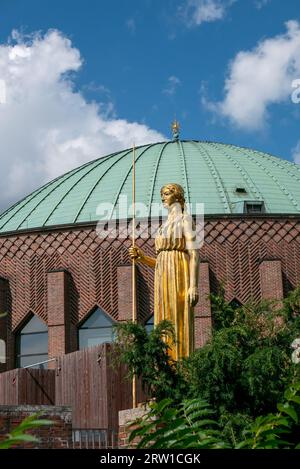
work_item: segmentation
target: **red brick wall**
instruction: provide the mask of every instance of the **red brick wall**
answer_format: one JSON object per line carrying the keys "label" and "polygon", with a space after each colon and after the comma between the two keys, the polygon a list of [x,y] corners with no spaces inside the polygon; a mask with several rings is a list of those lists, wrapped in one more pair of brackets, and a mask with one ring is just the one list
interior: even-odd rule
{"label": "red brick wall", "polygon": [[[80,226],[41,232],[36,231],[0,236],[0,277],[6,279],[10,298],[8,305],[11,312],[11,327],[14,332],[31,311],[49,323],[49,319],[55,309],[62,305],[61,318],[51,325],[50,342],[51,355],[76,349],[76,328],[79,322],[85,318],[97,304],[115,319],[125,319],[129,314],[131,299],[129,273],[130,267],[124,267],[124,275],[120,267],[130,263],[128,256],[128,248],[131,243],[130,239],[101,239],[97,237],[94,224]],[[260,264],[263,259],[271,258],[280,260],[283,284],[283,294],[300,284],[300,216],[276,216],[264,215],[259,217],[226,215],[219,217],[211,217],[205,219],[205,241],[200,253],[201,259],[207,262],[209,269],[209,286],[208,281],[207,270],[203,271],[200,280],[200,295],[202,299],[196,312],[196,342],[201,345],[208,338],[211,318],[205,294],[209,290],[215,293],[223,282],[225,289],[226,300],[230,301],[235,298],[242,304],[252,299],[259,300],[264,294],[264,290]],[[154,271],[146,266],[140,265],[137,276],[139,313],[141,321],[147,319],[153,312],[153,283]],[[58,288],[58,298],[52,297],[47,287],[49,271],[65,269],[69,274],[60,273],[56,278],[58,284],[52,288]],[[154,251],[154,240],[138,238],[137,243],[150,256]],[[12,339],[9,339],[10,350],[9,355],[13,361]],[[63,327],[69,327],[70,337],[63,331]],[[273,295],[282,296],[280,287]],[[126,224],[121,226],[121,231],[127,229]],[[64,286],[57,286],[61,282]],[[66,300],[66,287],[68,304]]]}
{"label": "red brick wall", "polygon": [[197,304],[194,310],[195,324],[195,348],[202,347],[207,341],[210,337],[211,330],[212,326],[211,309],[211,303],[209,298],[210,290],[209,266],[208,262],[201,262],[199,269],[199,278],[200,280],[198,286],[199,299]]}
{"label": "red brick wall", "polygon": [[6,314],[2,317],[0,317],[0,338],[5,342],[6,346],[6,353],[5,351],[6,359],[6,363],[0,363],[0,372],[5,371],[10,368],[14,367],[14,338],[11,332],[11,316],[9,313],[11,310],[11,298],[9,286],[9,282],[5,279],[0,277],[0,314]]}
{"label": "red brick wall", "polygon": [[0,406],[0,441],[4,440],[10,431],[17,426],[27,417],[32,414],[41,413],[40,418],[50,420],[54,423],[49,426],[42,426],[29,431],[29,433],[37,437],[39,441],[35,443],[22,443],[15,446],[19,448],[52,449],[61,449],[71,447],[72,435],[72,428],[71,407],[43,406],[25,406]]}
{"label": "red brick wall", "polygon": [[133,299],[132,288],[132,265],[124,265],[122,266],[118,266],[117,270],[118,286],[118,321],[125,321],[132,320],[132,303]]}
{"label": "red brick wall", "polygon": [[[2,341],[0,354],[4,347],[5,349],[5,357],[2,357],[0,364],[0,372],[5,371],[7,366],[4,362],[6,359],[7,352],[5,343],[6,345],[7,341],[7,330],[8,326],[7,321],[7,316],[3,316],[5,317],[0,317],[0,338]],[[6,300],[6,296],[7,286],[8,282],[4,279],[0,278],[0,314],[4,314],[5,313],[7,309]]]}
{"label": "red brick wall", "polygon": [[[49,359],[62,355],[71,351],[70,340],[70,325],[69,302],[68,279],[68,273],[64,270],[56,270],[47,272],[47,295],[48,317],[48,332],[49,336],[48,343],[48,351]],[[55,363],[49,363],[49,367],[55,367]]]}
{"label": "red brick wall", "polygon": [[262,298],[268,299],[281,300],[283,299],[283,288],[282,273],[281,260],[264,260],[260,265],[261,290],[261,294]]}

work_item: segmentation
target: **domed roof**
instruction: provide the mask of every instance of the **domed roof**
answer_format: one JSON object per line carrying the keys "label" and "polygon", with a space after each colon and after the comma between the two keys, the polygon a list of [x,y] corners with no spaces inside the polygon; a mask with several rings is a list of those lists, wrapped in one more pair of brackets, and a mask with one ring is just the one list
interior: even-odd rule
{"label": "domed roof", "polygon": [[[198,141],[182,141],[178,140],[141,146],[136,149],[136,200],[145,204],[149,209],[152,202],[160,202],[160,188],[169,181],[181,184],[185,191],[186,201],[190,203],[193,211],[196,203],[203,202],[205,214],[226,214],[243,212],[242,207],[246,200],[250,203],[257,201],[263,202],[265,213],[300,214],[300,165],[261,152],[226,144]],[[132,149],[127,149],[92,161],[59,177],[32,193],[0,215],[0,233],[21,230],[94,221],[100,219],[95,210],[100,202],[112,204],[106,214],[106,220],[118,217],[120,195],[128,195],[128,206],[132,199]]]}

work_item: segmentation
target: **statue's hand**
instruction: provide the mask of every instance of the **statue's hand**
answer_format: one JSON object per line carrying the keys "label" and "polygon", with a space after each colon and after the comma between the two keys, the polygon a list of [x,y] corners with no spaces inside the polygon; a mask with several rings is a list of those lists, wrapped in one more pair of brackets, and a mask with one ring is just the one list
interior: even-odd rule
{"label": "statue's hand", "polygon": [[137,247],[132,247],[134,246],[130,247],[128,251],[130,256],[131,260],[141,261],[144,256],[144,254],[142,250]]}
{"label": "statue's hand", "polygon": [[192,308],[193,307],[197,304],[199,298],[198,289],[197,287],[190,287],[188,291],[188,298],[189,304]]}

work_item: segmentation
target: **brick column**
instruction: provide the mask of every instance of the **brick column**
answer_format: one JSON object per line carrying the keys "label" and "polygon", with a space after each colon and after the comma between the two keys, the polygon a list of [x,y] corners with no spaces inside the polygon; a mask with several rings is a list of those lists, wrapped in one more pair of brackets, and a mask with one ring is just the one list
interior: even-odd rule
{"label": "brick column", "polygon": [[[8,315],[0,318],[0,341],[1,339],[0,346],[0,372],[6,371],[8,367],[7,359],[8,353],[8,339],[10,335],[8,329]],[[5,279],[0,277],[0,314],[8,313],[7,297],[8,285],[8,281]]]}
{"label": "brick column", "polygon": [[132,319],[132,265],[124,265],[122,266],[118,266],[117,270],[118,288],[118,321],[127,321]]}
{"label": "brick column", "polygon": [[194,310],[194,314],[195,340],[195,348],[199,348],[203,346],[211,336],[212,325],[211,308],[211,303],[208,297],[210,293],[209,266],[209,262],[201,262],[199,269],[199,285],[198,289],[199,293],[199,300]]}
{"label": "brick column", "polygon": [[[70,325],[68,293],[68,280],[69,273],[65,270],[55,270],[47,272],[47,295],[48,317],[48,332],[49,338],[48,349],[49,359],[70,352]],[[50,362],[48,367],[54,367],[54,364]]]}
{"label": "brick column", "polygon": [[260,267],[261,296],[264,299],[275,300],[279,300],[279,301],[283,299],[283,285],[282,276],[281,261],[276,259],[270,260],[265,259],[261,262]]}

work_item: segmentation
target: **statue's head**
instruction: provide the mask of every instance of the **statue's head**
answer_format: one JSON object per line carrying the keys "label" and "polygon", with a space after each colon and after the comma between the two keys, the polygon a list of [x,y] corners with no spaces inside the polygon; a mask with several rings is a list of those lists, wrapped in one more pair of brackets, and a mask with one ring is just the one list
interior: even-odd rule
{"label": "statue's head", "polygon": [[161,194],[161,198],[164,206],[169,207],[173,204],[177,202],[178,204],[179,202],[183,211],[184,208],[185,200],[184,195],[184,191],[181,185],[174,183],[168,183],[162,187],[160,192]]}

